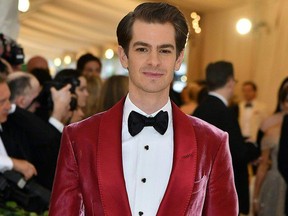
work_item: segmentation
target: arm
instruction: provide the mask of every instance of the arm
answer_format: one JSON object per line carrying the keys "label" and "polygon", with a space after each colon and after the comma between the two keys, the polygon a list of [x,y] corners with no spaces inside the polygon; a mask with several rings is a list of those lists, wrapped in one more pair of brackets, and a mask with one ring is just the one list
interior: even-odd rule
{"label": "arm", "polygon": [[270,153],[270,149],[266,149],[262,151],[261,158],[259,166],[257,170],[255,183],[253,197],[253,211],[257,216],[257,214],[259,210],[259,201],[258,199],[262,184],[264,180],[268,170],[271,164],[269,157]]}
{"label": "arm", "polygon": [[2,173],[8,170],[12,170],[12,169],[22,174],[26,180],[30,179],[32,177],[37,174],[36,168],[32,164],[25,160],[16,159],[14,158],[10,158],[9,156],[5,156],[1,155],[0,158],[1,163],[0,164],[0,172],[2,172]]}
{"label": "arm", "polygon": [[280,142],[279,146],[278,159],[278,168],[280,172],[284,178],[287,184],[288,182],[288,156],[287,158],[288,150],[288,116],[287,114],[284,118],[281,130]]}
{"label": "arm", "polygon": [[212,215],[217,216],[227,215],[232,216],[238,216],[238,202],[237,195],[234,182],[232,163],[231,156],[229,151],[228,138],[229,137],[225,136],[222,141],[218,150],[216,154],[208,183],[208,185],[203,214],[203,216],[208,216]]}
{"label": "arm", "polygon": [[56,174],[54,182],[49,213],[49,215],[54,216],[60,215],[58,216],[67,215],[78,215],[81,209],[80,207],[82,202],[81,191],[80,192],[78,167],[77,162],[75,157],[75,153],[69,136],[69,132],[68,128],[64,128],[62,138],[60,151],[58,160]]}

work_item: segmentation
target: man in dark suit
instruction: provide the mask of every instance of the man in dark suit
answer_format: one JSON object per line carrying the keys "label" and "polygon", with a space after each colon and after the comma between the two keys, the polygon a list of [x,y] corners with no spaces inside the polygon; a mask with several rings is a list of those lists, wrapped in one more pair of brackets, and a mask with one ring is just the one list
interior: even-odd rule
{"label": "man in dark suit", "polygon": [[[288,185],[288,156],[287,158],[288,152],[288,115],[285,115],[282,125],[280,140],[278,155],[278,166],[279,170]],[[287,188],[286,194],[285,209],[285,213],[288,214],[288,190]]]}
{"label": "man in dark suit", "polygon": [[234,88],[236,82],[234,78],[233,66],[230,62],[220,61],[208,65],[206,69],[206,79],[209,92],[208,96],[201,102],[194,112],[193,115],[200,118],[229,133],[229,145],[232,158],[236,188],[237,190],[239,202],[239,212],[243,214],[248,214],[249,210],[249,191],[248,178],[247,163],[256,159],[259,155],[259,150],[251,143],[245,143],[236,117],[232,110],[228,109],[228,101],[233,96]]}
{"label": "man in dark suit", "polygon": [[11,105],[9,99],[10,95],[10,91],[6,82],[1,76],[0,78],[0,172],[2,173],[8,170],[14,170],[21,173],[25,177],[26,181],[38,173],[37,172],[34,166],[24,158],[21,154],[19,158],[9,156],[3,142],[3,131],[2,124],[6,122]]}
{"label": "man in dark suit", "polygon": [[78,214],[93,215],[147,215],[178,216],[187,215],[192,216],[208,215],[221,216],[225,215],[236,216],[238,212],[237,199],[233,178],[232,164],[228,148],[228,138],[226,133],[200,120],[183,114],[169,98],[169,91],[174,71],[179,69],[184,56],[184,49],[188,33],[188,25],[182,13],[174,6],[164,3],[142,3],[134,11],[129,13],[120,21],[117,30],[119,58],[123,67],[129,70],[129,94],[117,104],[106,112],[98,114],[79,123],[69,125],[64,128],[49,212],[52,215],[74,215]]}
{"label": "man in dark suit", "polygon": [[[31,162],[36,167],[38,174],[35,178],[36,181],[48,189],[52,190],[52,186],[55,172],[57,159],[60,146],[61,132],[49,123],[44,121],[28,110],[32,111],[35,109],[28,109],[33,107],[31,105],[39,92],[39,83],[33,75],[22,72],[16,72],[8,76],[8,84],[11,94],[10,100],[13,103],[7,120],[3,125],[3,137],[5,146],[8,154],[14,157],[23,157]],[[59,107],[56,101],[54,108]]]}

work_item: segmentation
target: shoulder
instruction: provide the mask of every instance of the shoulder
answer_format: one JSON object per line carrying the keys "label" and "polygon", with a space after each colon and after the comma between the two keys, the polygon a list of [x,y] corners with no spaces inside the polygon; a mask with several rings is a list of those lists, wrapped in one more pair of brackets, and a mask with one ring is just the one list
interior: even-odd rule
{"label": "shoulder", "polygon": [[207,141],[212,140],[217,140],[221,141],[221,140],[226,138],[227,137],[227,133],[213,125],[199,118],[193,116],[189,116],[189,119],[192,124],[195,131],[195,134],[198,141],[201,140],[205,140]]}
{"label": "shoulder", "polygon": [[99,125],[101,122],[101,120],[105,112],[101,112],[103,113],[99,113],[85,119],[78,122],[72,123],[65,127],[64,131],[70,133],[78,132],[77,133],[77,134],[81,134],[81,132],[84,132],[84,134],[88,134],[86,133],[92,130],[96,131],[99,126]]}

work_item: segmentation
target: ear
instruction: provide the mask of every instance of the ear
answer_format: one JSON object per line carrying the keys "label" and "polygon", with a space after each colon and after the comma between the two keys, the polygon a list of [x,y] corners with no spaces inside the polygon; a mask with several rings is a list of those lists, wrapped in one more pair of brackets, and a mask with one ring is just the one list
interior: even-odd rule
{"label": "ear", "polygon": [[122,67],[124,67],[126,70],[128,67],[128,59],[127,55],[126,55],[124,50],[122,46],[118,46],[118,54]]}
{"label": "ear", "polygon": [[174,67],[175,71],[178,71],[180,68],[184,58],[184,50],[182,50],[179,55],[177,59],[175,65],[175,69]]}
{"label": "ear", "polygon": [[25,109],[25,105],[27,105],[25,103],[26,101],[24,96],[18,96],[15,100],[15,104],[21,108]]}

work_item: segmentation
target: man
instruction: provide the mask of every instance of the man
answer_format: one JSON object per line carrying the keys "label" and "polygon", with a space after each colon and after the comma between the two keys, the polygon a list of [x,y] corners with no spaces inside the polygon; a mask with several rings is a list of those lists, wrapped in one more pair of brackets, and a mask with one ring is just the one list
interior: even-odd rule
{"label": "man", "polygon": [[26,180],[30,179],[33,176],[37,174],[37,172],[34,166],[29,162],[25,160],[21,159],[12,158],[8,156],[2,140],[2,123],[6,122],[9,111],[11,107],[10,100],[9,102],[10,92],[7,83],[0,76],[0,172],[4,172],[8,170],[12,170],[12,169],[21,173],[22,173]]}
{"label": "man", "polygon": [[262,103],[257,100],[257,87],[255,83],[251,81],[247,81],[243,83],[242,88],[243,99],[244,100],[239,103],[239,122],[242,133],[243,136],[247,139],[253,142],[256,142],[257,136],[257,134],[259,130],[260,125],[264,119],[268,116],[267,110],[265,104]]}
{"label": "man", "polygon": [[165,3],[142,3],[134,11],[127,14],[120,22],[117,28],[119,58],[123,67],[129,69],[129,94],[107,112],[98,114],[79,123],[73,124],[64,129],[49,213],[55,215],[156,215],[175,216],[188,215],[192,216],[207,215],[227,215],[236,216],[238,207],[233,178],[231,159],[228,149],[227,134],[212,126],[202,121],[184,114],[169,100],[169,90],[174,71],[179,69],[184,56],[184,49],[188,33],[188,26],[182,13],[175,7]]}
{"label": "man", "polygon": [[39,83],[35,77],[31,74],[22,72],[16,72],[8,76],[8,84],[11,94],[10,99],[13,104],[7,120],[3,125],[4,130],[3,134],[4,144],[9,155],[14,156],[25,155],[25,158],[32,162],[36,166],[38,173],[36,181],[51,191],[53,182],[57,159],[60,146],[61,134],[63,126],[61,122],[62,120],[69,110],[69,104],[71,96],[69,89],[71,85],[57,91],[53,87],[52,94],[52,99],[54,104],[52,113],[49,119],[50,124],[43,120],[33,113],[36,107],[33,106],[34,100],[37,96],[39,92]]}
{"label": "man", "polygon": [[249,195],[248,178],[247,163],[255,159],[259,156],[259,152],[256,147],[251,143],[245,143],[236,117],[232,110],[228,109],[228,102],[233,95],[235,84],[233,66],[230,62],[220,61],[209,64],[206,69],[206,80],[209,91],[209,95],[201,102],[194,112],[193,115],[200,118],[229,133],[229,143],[233,164],[235,181],[235,185],[237,190],[239,202],[239,212],[247,215],[249,211]]}
{"label": "man", "polygon": [[[278,155],[278,166],[279,170],[288,185],[288,159],[287,155],[288,151],[288,132],[287,134],[288,128],[288,115],[285,115],[284,119],[282,124],[280,141]],[[286,191],[285,209],[285,213],[288,214],[288,188]]]}
{"label": "man", "polygon": [[84,76],[88,79],[91,77],[95,76],[99,76],[100,77],[101,72],[102,64],[99,58],[89,53],[86,53],[79,58],[77,62],[77,70]]}

